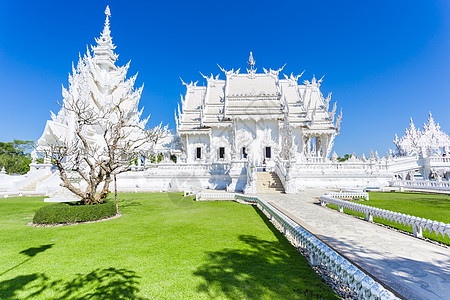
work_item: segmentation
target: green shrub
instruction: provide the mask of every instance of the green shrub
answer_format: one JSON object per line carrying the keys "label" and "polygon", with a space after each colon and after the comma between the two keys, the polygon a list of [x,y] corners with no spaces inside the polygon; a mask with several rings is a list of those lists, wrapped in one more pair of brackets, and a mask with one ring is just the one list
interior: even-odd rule
{"label": "green shrub", "polygon": [[60,203],[54,204],[40,208],[35,214],[33,219],[33,223],[38,224],[55,224],[70,223],[92,221],[110,217],[116,215],[116,209],[114,201],[109,201],[102,204],[90,205],[83,205],[76,203]]}

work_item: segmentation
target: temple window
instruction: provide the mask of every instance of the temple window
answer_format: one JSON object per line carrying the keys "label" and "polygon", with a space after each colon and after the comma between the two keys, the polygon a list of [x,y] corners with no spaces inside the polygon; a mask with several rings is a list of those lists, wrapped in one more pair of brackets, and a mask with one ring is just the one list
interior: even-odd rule
{"label": "temple window", "polygon": [[265,147],[265,158],[269,158],[270,160],[271,156],[271,147]]}
{"label": "temple window", "polygon": [[201,152],[201,147],[197,147],[196,150],[196,159],[201,159],[201,154],[202,150]]}
{"label": "temple window", "polygon": [[242,150],[242,158],[245,159],[247,158],[247,152],[246,147],[243,147]]}
{"label": "temple window", "polygon": [[225,157],[225,147],[219,147],[219,159],[224,159]]}

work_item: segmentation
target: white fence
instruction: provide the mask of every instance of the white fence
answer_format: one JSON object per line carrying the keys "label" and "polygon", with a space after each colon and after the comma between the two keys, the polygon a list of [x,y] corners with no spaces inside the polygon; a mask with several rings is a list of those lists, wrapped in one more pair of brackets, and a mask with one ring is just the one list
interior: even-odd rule
{"label": "white fence", "polygon": [[444,238],[446,234],[450,238],[450,224],[440,222],[409,215],[360,204],[334,198],[329,195],[320,196],[320,201],[322,206],[329,204],[334,204],[338,206],[340,212],[343,212],[343,208],[349,209],[355,211],[365,214],[368,221],[373,221],[373,216],[397,223],[401,223],[404,225],[412,226],[414,235],[417,237],[422,237],[423,230],[428,230],[430,233],[441,234]]}
{"label": "white fence", "polygon": [[365,161],[353,161],[335,162],[321,158],[306,158],[296,161],[296,167],[299,171],[303,171],[307,170],[311,171],[316,170],[323,170],[334,171],[339,170],[340,172],[345,171],[356,173],[360,172],[364,173],[371,172],[377,172],[381,171],[384,172],[388,170],[388,165],[385,161],[381,160]]}
{"label": "white fence", "polygon": [[421,180],[394,180],[391,182],[391,186],[408,188],[415,189],[422,189],[441,190],[450,191],[450,181],[441,181]]}
{"label": "white fence", "polygon": [[366,200],[369,200],[369,194],[366,192],[330,192],[325,194],[331,197],[342,199],[351,199],[358,198],[358,199],[362,198]]}
{"label": "white fence", "polygon": [[[349,288],[357,294],[359,299],[398,299],[395,295],[362,271],[346,259],[325,244],[309,232],[294,222],[273,206],[255,196],[251,196],[229,193],[230,200],[244,201],[256,204],[259,209],[278,227],[292,244],[297,248],[302,248],[309,253],[309,260],[311,265],[321,265],[329,270],[328,271],[343,284]],[[198,200],[210,200],[219,197],[212,194],[219,194],[223,197],[223,193],[201,193],[196,195]]]}
{"label": "white fence", "polygon": [[44,192],[36,191],[18,191],[16,192],[0,192],[0,197],[6,198],[10,197],[14,197],[31,196],[45,196],[45,194]]}
{"label": "white fence", "polygon": [[450,165],[450,157],[429,157],[430,165],[434,166],[436,164],[443,164]]}
{"label": "white fence", "polygon": [[202,192],[196,194],[196,201],[211,201],[230,200],[235,200],[235,194],[233,193],[224,193],[214,192],[208,193]]}

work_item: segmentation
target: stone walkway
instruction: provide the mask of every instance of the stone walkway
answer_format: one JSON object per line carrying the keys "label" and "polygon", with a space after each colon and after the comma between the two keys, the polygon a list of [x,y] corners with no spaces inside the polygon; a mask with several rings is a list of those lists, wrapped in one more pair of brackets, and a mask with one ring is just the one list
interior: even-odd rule
{"label": "stone walkway", "polygon": [[295,195],[277,194],[259,194],[260,198],[272,203],[291,214],[293,219],[350,260],[354,262],[374,277],[394,290],[407,299],[450,299],[450,249],[443,247],[355,218],[324,207],[319,206],[318,197],[327,191],[315,189],[305,191]]}

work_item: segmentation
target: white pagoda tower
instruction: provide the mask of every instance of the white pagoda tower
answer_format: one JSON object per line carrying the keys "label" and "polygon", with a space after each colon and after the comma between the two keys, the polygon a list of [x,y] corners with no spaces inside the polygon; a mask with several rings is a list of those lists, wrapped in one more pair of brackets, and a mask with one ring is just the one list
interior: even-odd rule
{"label": "white pagoda tower", "polygon": [[[142,112],[137,110],[143,87],[133,89],[137,74],[127,80],[128,63],[124,66],[116,66],[118,55],[113,51],[116,47],[112,42],[109,19],[111,15],[109,7],[105,9],[106,18],[103,30],[100,37],[95,39],[97,45],[90,48],[82,58],[80,56],[77,68],[72,67],[72,73],[69,77],[69,85],[67,89],[63,87],[62,92],[63,98],[63,105],[57,115],[51,112],[51,120],[47,121],[44,131],[37,143],[37,151],[45,148],[60,141],[67,143],[74,139],[77,119],[74,113],[66,110],[64,104],[69,103],[76,103],[80,106],[84,105],[93,110],[94,114],[100,114],[108,108],[119,106],[121,111],[125,112],[125,117],[130,123],[138,125],[144,129],[148,119],[140,120]],[[104,145],[102,137],[103,131],[101,126],[90,126],[86,134],[90,144]]]}

